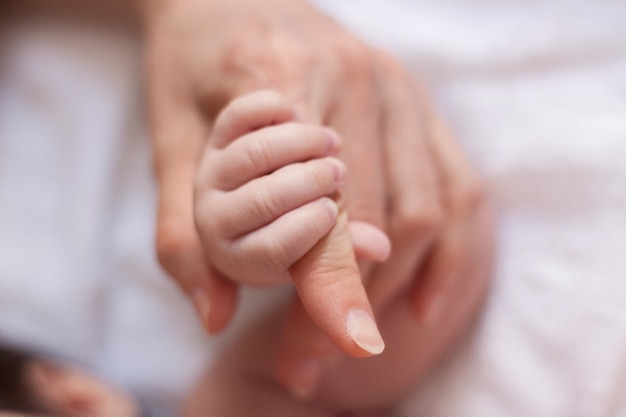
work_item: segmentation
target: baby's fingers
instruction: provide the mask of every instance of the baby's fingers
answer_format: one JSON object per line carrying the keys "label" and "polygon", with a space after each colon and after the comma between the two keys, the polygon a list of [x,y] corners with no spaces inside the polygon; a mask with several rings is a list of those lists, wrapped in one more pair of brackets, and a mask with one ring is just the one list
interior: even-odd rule
{"label": "baby's fingers", "polygon": [[345,172],[345,167],[342,162],[334,158],[324,158],[300,164],[294,164],[281,169],[269,175],[252,181],[234,191],[224,194],[216,206],[211,198],[205,202],[203,210],[215,213],[216,229],[222,237],[229,239],[235,239],[269,224],[288,212],[317,199],[333,194],[341,185]]}
{"label": "baby's fingers", "polygon": [[[287,273],[288,268],[312,249],[316,243],[331,230],[337,218],[338,210],[336,203],[329,198],[325,197],[300,207],[285,214],[272,223],[234,241],[231,245],[230,252],[237,254],[234,264],[239,273],[238,278],[242,281],[248,277],[253,280],[250,284],[260,285],[273,284],[288,281],[289,277]],[[228,270],[228,265],[222,266]],[[260,264],[253,260],[260,260]]]}
{"label": "baby's fingers", "polygon": [[281,125],[268,127],[252,132],[241,137],[224,149],[218,152],[219,157],[212,159],[213,168],[208,179],[215,188],[226,191],[233,190],[254,179],[268,174],[284,166],[336,154],[340,147],[340,137],[330,129],[317,126],[292,123],[286,123]]}

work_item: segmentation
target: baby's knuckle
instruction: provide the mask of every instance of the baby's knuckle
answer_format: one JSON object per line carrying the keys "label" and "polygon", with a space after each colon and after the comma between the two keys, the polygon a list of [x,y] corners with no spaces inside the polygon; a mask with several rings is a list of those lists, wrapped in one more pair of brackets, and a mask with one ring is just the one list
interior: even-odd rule
{"label": "baby's knuckle", "polygon": [[263,140],[252,140],[246,148],[246,152],[249,163],[251,167],[268,167],[270,164],[271,159],[272,161],[273,152],[272,148],[267,141]]}
{"label": "baby's knuckle", "polygon": [[262,187],[255,191],[252,199],[252,203],[254,211],[261,213],[262,216],[266,218],[273,218],[276,213],[280,212],[282,205],[280,198],[270,188],[266,187]]}
{"label": "baby's knuckle", "polygon": [[263,266],[265,270],[270,271],[276,271],[276,272],[285,270],[290,266],[291,262],[289,252],[287,248],[272,236],[267,236],[264,241],[264,245],[262,249],[263,255],[262,257],[264,265]]}

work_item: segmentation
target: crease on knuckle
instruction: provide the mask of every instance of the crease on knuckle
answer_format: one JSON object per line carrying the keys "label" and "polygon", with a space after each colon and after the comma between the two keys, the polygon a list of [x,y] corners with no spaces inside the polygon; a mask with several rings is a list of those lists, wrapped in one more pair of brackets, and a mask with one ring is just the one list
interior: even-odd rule
{"label": "crease on knuckle", "polygon": [[339,295],[345,291],[345,281],[347,276],[354,276],[359,274],[358,270],[350,267],[338,267],[334,267],[320,268],[315,271],[312,277],[312,282],[315,285],[314,290],[319,298],[330,299],[336,298],[338,293]]}
{"label": "crease on knuckle", "polygon": [[265,140],[253,140],[246,148],[246,153],[250,167],[269,167],[272,159],[272,149]]}
{"label": "crease on knuckle", "polygon": [[421,240],[426,236],[432,236],[441,226],[443,222],[443,210],[439,203],[415,204],[408,201],[403,201],[394,213],[395,231],[402,239],[413,240]]}
{"label": "crease on knuckle", "polygon": [[480,205],[486,199],[486,186],[477,175],[471,175],[461,180],[450,198],[450,209],[456,212],[471,211]]}
{"label": "crease on knuckle", "polygon": [[263,264],[267,270],[278,273],[281,272],[286,271],[293,261],[291,259],[288,249],[272,236],[267,236],[264,241],[262,250],[263,256]]}
{"label": "crease on knuckle", "polygon": [[168,220],[160,221],[157,232],[156,250],[159,263],[168,273],[174,274],[182,259],[197,249],[198,243],[195,235],[182,225],[180,221]]}
{"label": "crease on knuckle", "polygon": [[252,206],[253,212],[258,212],[265,218],[270,219],[274,218],[276,213],[280,212],[282,206],[282,203],[273,191],[268,187],[262,187],[255,191],[252,201]]}
{"label": "crease on knuckle", "polygon": [[341,70],[346,78],[353,82],[361,83],[366,80],[370,80],[373,75],[372,57],[367,47],[352,37],[345,37],[336,43],[336,52]]}
{"label": "crease on knuckle", "polygon": [[385,225],[384,208],[378,205],[375,199],[359,199],[357,200],[346,198],[346,204],[351,220],[356,220],[368,223],[382,230],[385,230]]}
{"label": "crease on knuckle", "polygon": [[400,78],[405,79],[408,75],[403,66],[399,60],[388,52],[378,50],[376,53],[376,61],[378,65],[380,70],[384,76],[392,78]]}

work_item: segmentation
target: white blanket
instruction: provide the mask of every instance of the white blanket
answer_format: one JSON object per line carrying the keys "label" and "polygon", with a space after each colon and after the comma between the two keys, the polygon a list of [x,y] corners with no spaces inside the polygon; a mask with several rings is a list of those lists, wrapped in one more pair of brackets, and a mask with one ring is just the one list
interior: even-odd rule
{"label": "white blanket", "polygon": [[[475,335],[432,380],[426,390],[405,404],[409,414],[433,417],[549,417],[626,416],[626,261],[622,251],[626,244],[626,4],[622,0],[580,1],[347,0],[318,2],[334,16],[370,42],[394,51],[425,81],[468,152],[485,177],[500,211],[496,278],[489,305]],[[210,358],[211,344],[204,338],[187,304],[157,268],[152,249],[155,191],[139,101],[137,47],[130,37],[86,27],[25,26],[8,40],[0,76],[0,336],[35,345],[81,360],[150,400],[171,404]]]}
{"label": "white blanket", "polygon": [[145,134],[140,92],[140,51],[136,41],[128,34],[58,22],[24,23],[6,39],[0,83],[0,337],[75,360],[136,393],[156,409],[167,410],[174,405],[208,359],[207,341],[185,299],[159,269],[154,255],[155,185],[152,177],[149,144]]}

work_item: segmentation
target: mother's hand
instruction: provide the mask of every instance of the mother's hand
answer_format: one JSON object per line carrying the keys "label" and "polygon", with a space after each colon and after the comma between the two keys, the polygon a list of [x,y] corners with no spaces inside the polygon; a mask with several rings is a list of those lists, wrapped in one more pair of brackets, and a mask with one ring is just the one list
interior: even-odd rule
{"label": "mother's hand", "polygon": [[[412,284],[411,298],[418,320],[433,321],[445,298],[446,288],[453,284],[467,249],[467,231],[479,193],[476,179],[447,133],[436,123],[424,94],[395,60],[366,46],[302,0],[145,0],[148,70],[148,90],[154,141],[155,165],[160,188],[157,242],[160,263],[192,298],[207,329],[213,333],[224,327],[232,315],[236,298],[236,287],[209,268],[193,221],[193,187],[197,164],[214,116],[232,99],[254,90],[272,88],[292,99],[304,121],[332,126],[345,139],[341,156],[348,168],[346,183],[346,204],[351,220],[361,220],[384,229],[390,234],[393,248],[392,259],[380,266],[362,263],[361,268],[374,307],[381,309]],[[313,388],[324,357],[334,350],[296,301],[288,325],[279,366],[279,377],[294,390],[306,395]],[[416,270],[422,271],[417,281],[412,278]]]}

